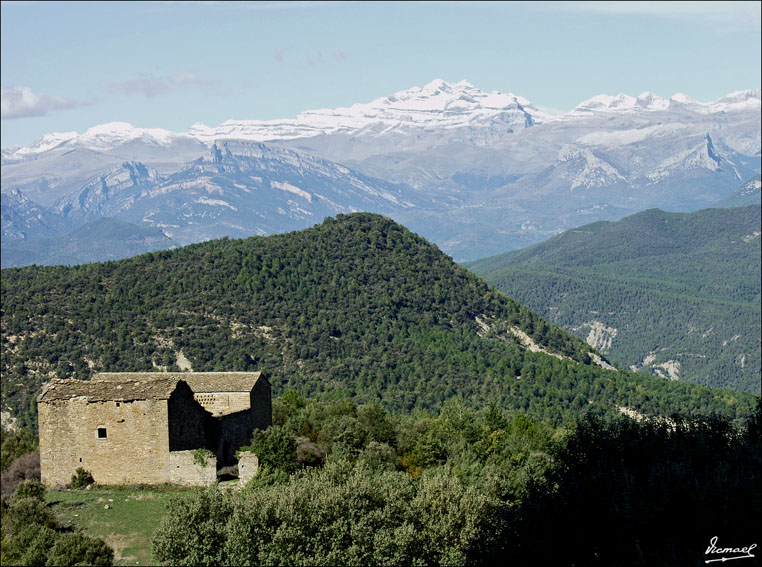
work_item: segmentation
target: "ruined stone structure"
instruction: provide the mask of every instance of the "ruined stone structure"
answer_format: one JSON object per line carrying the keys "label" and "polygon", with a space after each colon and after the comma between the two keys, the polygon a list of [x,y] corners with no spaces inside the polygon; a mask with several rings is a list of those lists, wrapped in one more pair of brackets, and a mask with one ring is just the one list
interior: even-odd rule
{"label": "ruined stone structure", "polygon": [[[45,386],[38,400],[41,473],[43,483],[50,486],[67,484],[78,466],[88,470],[96,482],[107,484],[155,484],[169,482],[185,484],[209,484],[216,479],[216,464],[233,464],[236,449],[249,443],[254,428],[267,428],[271,423],[271,385],[261,373],[231,372],[227,373],[99,373],[90,380],[54,380]],[[209,449],[215,456],[201,459],[199,449]]]}

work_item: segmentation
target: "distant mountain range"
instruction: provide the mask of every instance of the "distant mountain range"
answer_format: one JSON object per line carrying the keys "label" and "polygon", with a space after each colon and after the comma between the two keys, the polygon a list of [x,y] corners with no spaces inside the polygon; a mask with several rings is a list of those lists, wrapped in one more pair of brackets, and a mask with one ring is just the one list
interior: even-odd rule
{"label": "distant mountain range", "polygon": [[[762,221],[759,204],[740,208],[704,210],[688,214],[648,210],[615,222],[598,222],[567,231],[541,244],[466,264],[473,272],[542,316],[572,332],[603,353],[616,365],[667,378],[760,394],[761,353],[760,268]],[[755,197],[759,198],[759,180]]]}
{"label": "distant mountain range", "polygon": [[0,243],[3,268],[27,264],[48,265],[64,264],[69,265],[116,260],[130,257],[147,252],[177,248],[179,244],[166,236],[160,229],[135,225],[118,219],[110,218],[100,218],[87,223],[68,233],[54,237],[38,237],[26,239],[16,239],[4,238]]}
{"label": "distant mountain range", "polygon": [[562,116],[550,116],[519,95],[483,92],[466,81],[451,83],[437,81],[348,108],[308,111],[292,119],[270,121],[232,120],[215,127],[195,123],[185,134],[115,123],[96,126],[83,133],[50,133],[28,147],[5,148],[2,155],[3,238],[32,238],[63,234],[104,215],[162,230],[168,238],[184,243],[225,235],[238,236],[278,232],[310,226],[326,215],[363,210],[387,214],[429,238],[460,261],[537,243],[564,230],[594,220],[613,220],[650,207],[686,212],[713,205],[760,172],[760,90],[739,91],[711,103],[700,103],[680,94],[664,99],[652,94],[593,97]]}
{"label": "distant mountain range", "polygon": [[757,176],[743,184],[735,190],[727,197],[717,203],[717,206],[724,207],[738,207],[750,205],[762,205],[762,175]]}

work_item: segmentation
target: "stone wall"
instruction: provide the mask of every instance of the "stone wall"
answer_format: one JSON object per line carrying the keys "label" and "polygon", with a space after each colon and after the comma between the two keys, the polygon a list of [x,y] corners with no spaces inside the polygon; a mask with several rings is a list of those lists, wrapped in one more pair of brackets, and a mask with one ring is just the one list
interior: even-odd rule
{"label": "stone wall", "polygon": [[42,482],[50,487],[68,484],[77,467],[90,471],[96,483],[109,484],[162,483],[168,480],[169,452],[167,400],[154,400],[89,402],[82,398],[38,403],[40,452]]}
{"label": "stone wall", "polygon": [[204,392],[194,394],[195,399],[209,412],[216,416],[242,411],[250,408],[249,392]]}
{"label": "stone wall", "polygon": [[235,463],[235,453],[240,447],[250,444],[254,429],[265,429],[270,426],[272,421],[271,396],[270,384],[265,380],[259,379],[250,393],[245,394],[245,403],[239,400],[238,403],[247,408],[245,410],[218,416],[216,418],[216,431],[214,435],[216,440],[210,448],[215,452],[220,463],[227,465]]}
{"label": "stone wall", "polygon": [[180,381],[168,401],[169,451],[182,451],[208,447],[208,440],[213,433],[213,427],[210,422],[211,417],[194,398],[194,394],[190,388],[184,381]]}
{"label": "stone wall", "polygon": [[259,467],[259,460],[256,454],[249,452],[242,452],[239,456],[238,467],[239,481],[239,485],[242,489],[256,474]]}
{"label": "stone wall", "polygon": [[169,482],[176,484],[191,486],[207,486],[213,484],[216,480],[216,470],[217,460],[215,456],[207,453],[205,466],[194,461],[194,450],[188,450],[186,451],[173,451],[169,453]]}

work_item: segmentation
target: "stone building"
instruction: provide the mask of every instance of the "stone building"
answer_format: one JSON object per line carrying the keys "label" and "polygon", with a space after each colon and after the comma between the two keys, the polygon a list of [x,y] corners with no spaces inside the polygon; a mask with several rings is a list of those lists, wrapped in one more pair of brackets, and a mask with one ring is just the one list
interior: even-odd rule
{"label": "stone building", "polygon": [[[107,484],[155,484],[169,482],[187,484],[209,484],[216,479],[216,464],[234,464],[236,450],[250,442],[254,428],[265,428],[271,424],[271,390],[268,380],[259,372],[228,372],[224,373],[99,373],[90,380],[54,380],[45,386],[38,399],[40,455],[42,482],[50,486],[67,484],[78,466],[88,470],[96,482]],[[209,449],[216,457],[200,459],[197,449]]]}

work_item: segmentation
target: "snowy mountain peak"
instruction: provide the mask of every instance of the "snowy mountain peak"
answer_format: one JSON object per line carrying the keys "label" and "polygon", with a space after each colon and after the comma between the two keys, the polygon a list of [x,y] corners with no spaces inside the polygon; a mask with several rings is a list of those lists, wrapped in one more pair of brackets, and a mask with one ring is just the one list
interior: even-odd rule
{"label": "snowy mountain peak", "polygon": [[608,95],[598,95],[580,103],[570,114],[575,115],[581,114],[585,115],[595,112],[628,112],[636,109],[653,110],[664,110],[668,108],[670,101],[659,96],[647,90],[636,98],[623,93],[614,96]]}
{"label": "snowy mountain peak", "polygon": [[669,107],[669,100],[661,97],[651,92],[647,91],[638,96],[637,101],[638,105],[645,108],[663,110]]}
{"label": "snowy mountain peak", "polygon": [[605,111],[628,110],[633,108],[637,101],[634,97],[621,93],[615,96],[602,94],[593,97],[580,103],[572,112],[578,111],[582,112],[587,111]]}
{"label": "snowy mountain peak", "polygon": [[77,148],[98,151],[110,150],[122,144],[135,140],[139,140],[153,146],[166,146],[179,139],[191,139],[188,135],[157,128],[137,128],[126,122],[110,122],[91,127],[82,134],[75,132],[76,131],[46,134],[29,146],[16,149],[12,152],[4,152],[3,159],[13,160],[28,158],[52,150]]}
{"label": "snowy mountain peak", "polygon": [[431,92],[436,91],[442,89],[448,89],[451,85],[445,81],[439,78],[437,78],[424,86],[422,90]]}
{"label": "snowy mountain peak", "polygon": [[717,102],[740,102],[757,99],[755,100],[759,101],[762,97],[762,91],[759,89],[748,89],[750,90],[735,91],[718,100]]}
{"label": "snowy mountain peak", "polygon": [[90,149],[99,149],[110,148],[116,145],[141,138],[146,141],[161,145],[170,143],[175,139],[184,135],[157,128],[137,128],[126,122],[112,122],[91,127],[81,136],[77,140],[79,144]]}
{"label": "snowy mountain peak", "polygon": [[682,104],[694,104],[698,101],[682,93],[675,93],[669,100]]}
{"label": "snowy mountain peak", "polygon": [[565,116],[570,117],[588,116],[597,112],[631,112],[639,110],[654,111],[663,111],[669,109],[671,104],[681,105],[696,113],[705,114],[753,110],[760,107],[760,89],[734,92],[713,102],[703,103],[695,100],[682,93],[677,93],[669,99],[665,99],[650,92],[645,92],[636,98],[621,93],[617,96],[605,95],[598,95],[581,103]]}
{"label": "snowy mountain peak", "polygon": [[678,110],[707,115],[714,113],[756,111],[760,108],[760,90],[736,91],[714,102],[700,103],[679,92],[668,100],[648,91],[636,97],[621,93],[616,96],[601,94],[584,101],[571,111],[561,116],[551,116],[544,113],[523,97],[511,93],[485,92],[464,79],[454,84],[438,78],[421,87],[416,86],[366,103],[332,109],[307,110],[294,118],[277,120],[228,120],[218,126],[208,126],[200,122],[193,124],[185,134],[157,128],[139,128],[125,122],[113,122],[92,127],[82,134],[71,132],[47,134],[29,146],[2,150],[3,163],[22,161],[52,150],[57,151],[81,148],[97,151],[107,151],[135,141],[150,148],[168,148],[178,141],[208,144],[218,139],[237,139],[261,142],[296,139],[338,134],[370,138],[391,134],[404,137],[412,143],[423,133],[441,132],[437,140],[446,138],[478,145],[489,143],[538,124],[580,119],[603,113],[634,113]]}
{"label": "snowy mountain peak", "polygon": [[545,121],[548,117],[536,108],[525,98],[511,94],[486,93],[464,80],[452,84],[439,78],[421,87],[415,87],[367,102],[346,107],[305,111],[293,119],[265,121],[247,120],[230,120],[215,128],[196,123],[189,129],[188,134],[207,143],[219,138],[238,138],[257,141],[297,138],[339,133],[375,135],[393,130],[402,131],[460,128],[504,114],[514,115],[514,119],[508,120],[514,128],[523,128]]}
{"label": "snowy mountain peak", "polygon": [[79,134],[74,131],[69,132],[57,132],[45,134],[39,139],[31,144],[30,146],[19,148],[13,153],[13,157],[22,158],[28,155],[32,155],[44,152],[54,148],[70,140],[75,139]]}

